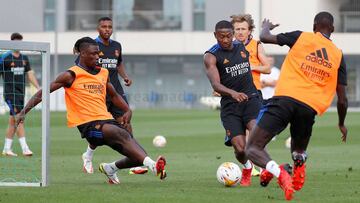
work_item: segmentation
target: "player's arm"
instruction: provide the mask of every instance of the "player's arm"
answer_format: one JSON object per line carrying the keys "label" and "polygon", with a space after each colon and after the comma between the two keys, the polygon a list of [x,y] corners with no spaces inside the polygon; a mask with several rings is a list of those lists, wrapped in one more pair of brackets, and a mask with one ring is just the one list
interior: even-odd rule
{"label": "player's arm", "polygon": [[40,88],[38,81],[35,76],[35,72],[32,70],[31,70],[27,72],[27,75],[30,82],[32,84],[39,90]]}
{"label": "player's arm", "polygon": [[[66,87],[70,87],[73,82],[75,78],[75,74],[73,72],[67,71],[62,73],[50,84],[50,93],[59,89],[59,88]],[[27,103],[20,113],[16,115],[16,125],[20,124],[19,123],[24,121],[25,117],[26,114],[34,107],[42,101],[42,89],[41,89],[37,91]]]}
{"label": "player's arm", "polygon": [[107,94],[110,96],[112,103],[126,113],[122,116],[123,120],[124,123],[121,124],[127,124],[129,123],[131,119],[132,113],[128,105],[122,97],[118,94],[113,86],[110,82],[109,80],[108,80],[106,88],[107,90]]}
{"label": "player's arm", "polygon": [[267,56],[266,55],[264,48],[260,42],[258,45],[258,58],[261,63],[261,65],[259,66],[251,66],[251,69],[259,72],[265,74],[270,74],[271,72],[271,64],[270,64]]}
{"label": "player's arm", "polygon": [[124,81],[126,86],[130,86],[132,83],[132,81],[127,74],[125,70],[125,67],[123,62],[121,62],[118,66],[117,68],[118,72],[118,74],[122,77]]}
{"label": "player's arm", "polygon": [[260,41],[264,43],[278,44],[277,37],[276,35],[271,34],[271,32],[270,31],[276,27],[280,25],[278,24],[274,24],[268,19],[264,19],[262,24],[262,28],[260,36]]}
{"label": "player's arm", "polygon": [[337,96],[338,98],[337,103],[338,121],[338,125],[340,130],[342,134],[342,138],[341,136],[343,142],[346,142],[347,134],[347,129],[345,125],[345,120],[347,112],[348,104],[346,93],[347,78],[346,77],[346,66],[343,56],[342,58],[341,65],[338,71],[338,81],[336,89]]}
{"label": "player's arm", "polygon": [[219,73],[216,66],[216,57],[212,54],[207,52],[204,56],[204,60],[205,70],[208,78],[214,90],[218,93],[223,96],[230,96],[236,100],[236,101],[241,102],[248,99],[247,95],[243,93],[235,91],[226,87],[220,83],[220,78]]}
{"label": "player's arm", "polygon": [[277,82],[277,80],[275,79],[269,78],[265,78],[260,80],[262,89],[263,88],[267,87],[271,87],[274,88],[276,86]]}

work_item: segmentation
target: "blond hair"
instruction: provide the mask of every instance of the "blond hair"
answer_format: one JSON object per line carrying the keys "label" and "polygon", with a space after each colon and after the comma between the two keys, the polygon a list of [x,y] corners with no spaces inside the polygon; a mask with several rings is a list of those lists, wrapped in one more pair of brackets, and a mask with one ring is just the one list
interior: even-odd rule
{"label": "blond hair", "polygon": [[245,14],[241,15],[233,15],[229,17],[232,19],[231,22],[234,26],[234,23],[239,22],[239,23],[246,22],[247,22],[249,26],[249,30],[251,31],[255,28],[254,21],[252,18],[253,17],[249,14]]}

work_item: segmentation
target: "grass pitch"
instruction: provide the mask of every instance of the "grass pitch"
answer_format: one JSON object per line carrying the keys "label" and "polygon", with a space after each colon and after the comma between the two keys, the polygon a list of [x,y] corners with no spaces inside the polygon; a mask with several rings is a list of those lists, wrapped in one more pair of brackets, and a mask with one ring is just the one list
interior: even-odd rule
{"label": "grass pitch", "polygon": [[[150,174],[140,175],[129,175],[127,170],[120,171],[118,174],[121,181],[121,185],[107,185],[106,177],[97,170],[91,175],[83,173],[81,156],[87,145],[86,140],[82,140],[77,130],[66,128],[65,113],[51,113],[51,155],[50,186],[43,188],[15,187],[0,187],[0,202],[97,202],[157,202],[185,203],[214,202],[285,202],[281,189],[277,186],[276,181],[272,181],[266,189],[259,186],[259,177],[254,177],[252,186],[247,188],[238,187],[232,188],[225,188],[216,181],[216,169],[222,162],[229,161],[236,162],[231,148],[223,146],[223,139],[224,131],[220,123],[218,111],[176,110],[135,110],[133,114],[134,135],[154,160],[160,154],[165,155],[168,162],[168,177],[164,182]],[[321,117],[317,117],[308,151],[309,158],[307,164],[307,179],[303,189],[295,194],[294,202],[360,202],[360,139],[358,135],[360,131],[360,113],[349,113],[346,122],[349,132],[347,144],[341,143],[340,132],[337,127],[337,113],[328,113]],[[28,115],[35,119],[26,119],[27,138],[30,146],[35,153],[33,157],[26,160],[30,166],[38,167],[39,163],[40,149],[39,127],[40,117],[35,110]],[[278,163],[291,162],[289,150],[284,147],[284,142],[289,133],[286,129],[279,137],[268,146],[269,152]],[[94,169],[102,162],[109,162],[123,157],[107,147],[101,147],[96,150],[94,157]],[[152,138],[158,134],[164,135],[167,139],[168,143],[165,148],[156,148],[152,146]],[[9,172],[9,167],[17,167],[4,165],[11,158],[1,157],[1,176]],[[2,136],[6,128],[7,115],[0,118]],[[17,140],[13,143],[15,151],[20,152]],[[35,169],[30,169],[33,173],[37,173]],[[3,137],[0,143],[3,147]],[[16,159],[25,159],[20,156]]]}

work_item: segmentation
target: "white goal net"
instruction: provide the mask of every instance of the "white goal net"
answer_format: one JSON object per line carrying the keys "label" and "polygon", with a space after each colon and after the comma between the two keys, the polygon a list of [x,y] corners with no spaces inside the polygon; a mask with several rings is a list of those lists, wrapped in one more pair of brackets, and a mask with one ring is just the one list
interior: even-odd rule
{"label": "white goal net", "polygon": [[[48,161],[49,157],[49,93],[50,59],[50,47],[49,43],[28,42],[18,41],[4,41],[0,40],[0,91],[1,95],[0,102],[0,148],[1,152],[0,161],[0,186],[47,186],[49,181],[48,175],[49,167]],[[15,127],[14,122],[14,115],[25,106],[27,102],[35,93],[37,89],[29,83],[35,79],[37,80],[42,90],[42,103],[38,105],[35,109],[27,114],[23,127]],[[18,136],[25,136],[26,143],[24,146],[24,139],[19,140]],[[28,148],[32,154],[27,151]]]}

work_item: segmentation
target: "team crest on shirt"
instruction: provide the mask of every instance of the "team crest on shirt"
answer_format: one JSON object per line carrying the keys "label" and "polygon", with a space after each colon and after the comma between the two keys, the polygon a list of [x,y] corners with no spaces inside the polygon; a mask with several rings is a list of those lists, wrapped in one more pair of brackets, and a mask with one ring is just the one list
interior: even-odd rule
{"label": "team crest on shirt", "polygon": [[242,58],[246,58],[246,53],[242,51],[240,51],[240,54]]}
{"label": "team crest on shirt", "polygon": [[11,67],[15,67],[15,63],[13,62],[11,62],[10,65]]}
{"label": "team crest on shirt", "polygon": [[117,57],[119,57],[120,53],[120,50],[115,50],[114,55]]}

